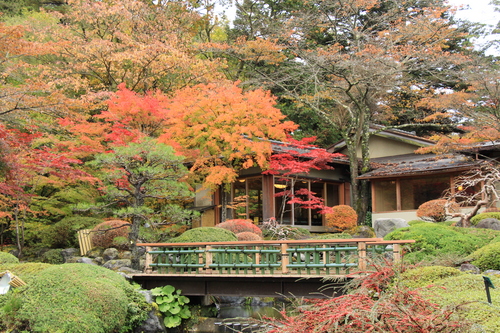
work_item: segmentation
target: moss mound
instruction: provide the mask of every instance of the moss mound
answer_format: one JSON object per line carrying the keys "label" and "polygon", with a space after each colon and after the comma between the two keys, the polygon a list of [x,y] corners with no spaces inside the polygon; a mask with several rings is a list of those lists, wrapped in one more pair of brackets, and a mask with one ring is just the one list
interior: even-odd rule
{"label": "moss mound", "polygon": [[10,330],[14,329],[38,332],[86,332],[93,333],[124,332],[131,329],[134,325],[146,319],[148,307],[142,298],[123,277],[107,269],[97,266],[81,264],[66,264],[48,267],[42,270],[36,276],[27,286],[23,287],[23,293],[8,293],[1,315],[1,323]]}
{"label": "moss mound", "polygon": [[238,241],[237,236],[232,232],[228,230],[222,228],[210,227],[201,227],[197,228],[188,230],[178,237],[171,239],[170,242],[178,243],[193,242],[219,242],[234,241]]}
{"label": "moss mound", "polygon": [[404,272],[401,277],[405,285],[410,288],[418,288],[430,285],[436,281],[449,277],[454,276],[458,276],[466,273],[464,273],[457,269],[452,267],[438,266],[424,266],[419,268],[410,269]]}
{"label": "moss mound", "polygon": [[471,218],[471,223],[472,225],[476,225],[482,220],[488,218],[493,218],[499,220],[500,220],[500,212],[484,212],[486,213],[482,213],[478,214]]}
{"label": "moss mound", "polygon": [[491,269],[494,270],[500,270],[500,242],[494,242],[487,245],[477,250],[467,257],[472,261],[472,265],[473,264],[483,271]]}
{"label": "moss mound", "polygon": [[[434,282],[433,286],[421,289],[421,293],[426,297],[437,304],[442,307],[457,307],[456,311],[467,320],[477,325],[473,332],[482,332],[493,333],[500,332],[500,316],[498,316],[498,309],[496,305],[500,304],[500,294],[493,292],[491,294],[493,306],[487,303],[483,279],[481,275],[467,274],[463,274],[458,276],[453,276],[440,280]],[[489,276],[495,286],[500,285],[500,277]]]}
{"label": "moss mound", "polygon": [[435,256],[455,254],[465,257],[486,244],[487,244],[500,235],[500,231],[483,229],[454,227],[443,224],[431,223],[424,222],[411,225],[410,227],[401,228],[394,231],[385,236],[385,240],[405,240],[412,239],[417,242],[408,245],[409,253],[405,254],[405,260],[412,262],[418,262],[424,260],[432,260]]}
{"label": "moss mound", "polygon": [[18,258],[11,254],[6,252],[0,252],[0,264],[7,264],[11,263],[15,264],[20,262],[19,261]]}

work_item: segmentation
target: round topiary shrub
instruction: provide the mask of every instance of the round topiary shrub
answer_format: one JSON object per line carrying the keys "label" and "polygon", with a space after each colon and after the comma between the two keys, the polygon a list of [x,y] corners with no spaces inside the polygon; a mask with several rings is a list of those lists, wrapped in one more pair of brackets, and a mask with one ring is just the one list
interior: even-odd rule
{"label": "round topiary shrub", "polygon": [[437,266],[425,266],[409,269],[402,273],[401,277],[405,285],[410,288],[418,288],[426,286],[435,282],[441,279],[459,275],[466,274],[453,267]]}
{"label": "round topiary shrub", "polygon": [[222,228],[210,227],[201,227],[188,230],[181,235],[177,237],[170,240],[170,242],[179,243],[204,242],[217,242],[238,241],[238,239],[234,233],[228,230]]}
{"label": "round topiary shrub", "polygon": [[238,239],[238,241],[258,241],[262,240],[262,237],[255,233],[246,231],[246,232],[237,233],[236,235]]}
{"label": "round topiary shrub", "polygon": [[121,332],[129,331],[139,323],[147,319],[150,308],[143,298],[122,276],[102,267],[82,264],[65,264],[52,266],[39,272],[36,279],[31,281],[22,293],[12,293],[9,304],[16,304],[16,309],[10,308],[4,312],[1,320],[8,325],[10,330],[18,331],[79,333],[84,332],[90,333]]}
{"label": "round topiary shrub", "polygon": [[477,250],[471,254],[468,258],[472,260],[472,264],[478,267],[481,271],[490,270],[500,270],[500,242],[495,242],[487,245]]}
{"label": "round topiary shrub", "polygon": [[262,236],[262,230],[257,226],[250,220],[244,219],[231,219],[233,220],[228,220],[217,225],[215,226],[218,228],[222,228],[230,231],[236,234],[243,232],[251,232],[256,234],[260,236]]}
{"label": "round topiary shrub", "polygon": [[460,211],[460,207],[457,203],[453,202],[449,202],[443,199],[437,199],[428,201],[420,205],[417,211],[416,215],[423,220],[427,221],[436,222],[443,222],[449,220],[450,216],[446,214],[445,206],[448,205],[448,210],[453,213]]}
{"label": "round topiary shrub", "polygon": [[13,255],[9,253],[5,252],[0,252],[0,264],[17,264],[19,263],[19,259]]}
{"label": "round topiary shrub", "polygon": [[62,249],[51,249],[42,254],[41,259],[42,263],[57,264],[63,264],[64,262],[64,258],[62,254]]}
{"label": "round topiary shrub", "polygon": [[124,250],[128,249],[128,244],[118,243],[114,242],[114,238],[123,237],[128,238],[130,227],[130,223],[126,221],[118,220],[111,220],[100,223],[92,229],[91,236],[92,245],[95,247],[101,247],[103,248],[114,247],[118,249]]}
{"label": "round topiary shrub", "polygon": [[351,207],[347,205],[338,205],[333,207],[332,207],[331,211],[325,215],[326,223],[326,227],[328,231],[337,232],[342,232],[350,229],[356,226],[358,217],[356,211]]}

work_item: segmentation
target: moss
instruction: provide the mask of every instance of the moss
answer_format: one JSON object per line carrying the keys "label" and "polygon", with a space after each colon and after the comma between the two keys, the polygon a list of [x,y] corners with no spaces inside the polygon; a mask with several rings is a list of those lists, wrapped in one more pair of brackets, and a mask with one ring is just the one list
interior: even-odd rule
{"label": "moss", "polygon": [[212,227],[201,227],[197,228],[188,230],[178,237],[171,239],[170,242],[178,243],[191,242],[216,242],[237,241],[238,239],[236,235],[232,232],[228,230],[220,228]]}
{"label": "moss", "polygon": [[314,239],[324,240],[333,239],[351,239],[352,237],[353,236],[347,233],[327,233],[325,234],[321,234],[314,237]]}
{"label": "moss", "polygon": [[37,263],[27,262],[29,263],[9,264],[0,264],[0,271],[8,270],[19,277],[25,282],[29,284],[36,279],[37,275],[42,271],[52,266],[51,264],[43,263]]}
{"label": "moss", "polygon": [[18,258],[11,254],[6,252],[0,252],[0,264],[16,263],[20,263],[19,262]]}
{"label": "moss", "polygon": [[56,264],[60,264],[64,263],[64,258],[62,254],[62,249],[53,249],[49,250],[44,253],[43,254],[41,258],[43,263]]}
{"label": "moss", "polygon": [[[426,297],[437,304],[442,307],[458,307],[455,311],[467,320],[480,326],[474,332],[482,332],[493,333],[500,332],[500,316],[498,316],[498,309],[494,304],[500,304],[500,294],[493,292],[491,294],[493,305],[488,304],[484,288],[484,282],[481,275],[467,274],[463,274],[458,276],[453,276],[436,281],[433,285],[428,288],[421,289],[421,293]],[[500,285],[500,277],[489,276],[495,286]]]}
{"label": "moss", "polygon": [[[11,329],[23,330],[24,329],[37,332],[87,332],[92,333],[121,332],[132,328],[131,317],[134,322],[138,322],[147,318],[148,307],[131,285],[121,276],[109,270],[98,266],[79,264],[64,264],[51,266],[39,272],[34,280],[27,286],[21,295],[20,304],[16,310],[3,314],[4,324]],[[13,302],[18,295],[13,294],[8,301]]]}
{"label": "moss", "polygon": [[424,266],[405,271],[401,276],[403,282],[407,287],[412,288],[418,288],[426,286],[444,278],[452,276],[458,276],[466,273],[464,273],[457,269],[452,267],[436,266]]}

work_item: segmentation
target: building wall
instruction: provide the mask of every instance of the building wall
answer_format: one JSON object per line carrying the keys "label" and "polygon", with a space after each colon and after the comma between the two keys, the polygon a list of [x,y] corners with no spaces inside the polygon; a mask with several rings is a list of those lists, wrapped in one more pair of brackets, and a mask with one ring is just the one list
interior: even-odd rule
{"label": "building wall", "polygon": [[[415,150],[420,147],[406,142],[397,141],[382,137],[378,136],[372,136],[369,141],[370,149],[370,158],[374,158],[399,155],[414,153]],[[360,156],[360,149],[358,153]]]}

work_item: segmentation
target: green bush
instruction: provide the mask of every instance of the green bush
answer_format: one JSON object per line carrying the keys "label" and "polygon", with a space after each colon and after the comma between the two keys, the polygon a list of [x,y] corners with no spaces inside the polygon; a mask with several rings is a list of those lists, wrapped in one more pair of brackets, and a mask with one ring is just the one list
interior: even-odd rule
{"label": "green bush", "polygon": [[11,254],[6,252],[0,252],[0,264],[19,263],[19,262],[18,258]]}
{"label": "green bush", "polygon": [[139,293],[120,275],[99,266],[79,264],[66,264],[52,266],[39,272],[36,279],[32,280],[24,289],[22,293],[9,293],[3,309],[0,317],[3,325],[10,330],[27,330],[35,332],[57,332],[74,333],[85,332],[92,333],[125,332],[146,319],[150,308]]}
{"label": "green bush", "polygon": [[426,286],[444,278],[466,274],[455,268],[451,267],[437,266],[424,266],[407,270],[403,272],[401,276],[404,283],[407,287],[412,288],[418,288]]}
{"label": "green bush", "polygon": [[216,242],[237,241],[238,239],[236,235],[232,232],[228,230],[220,228],[212,227],[201,227],[188,230],[178,237],[171,239],[170,242],[179,243],[202,242]]}
{"label": "green bush", "polygon": [[487,213],[482,213],[478,214],[471,218],[471,220],[470,220],[472,225],[476,225],[482,220],[488,218],[492,218],[500,220],[500,212],[485,212]]}
{"label": "green bush", "polygon": [[352,237],[353,236],[347,233],[325,233],[327,234],[322,234],[315,236],[314,235],[314,239],[324,240],[333,239],[351,239]]}
{"label": "green bush", "polygon": [[477,250],[469,255],[468,259],[472,260],[472,264],[473,264],[483,271],[489,269],[496,270],[500,270],[500,242],[494,242],[483,247]]}
{"label": "green bush", "polygon": [[90,229],[103,221],[101,219],[90,217],[84,217],[75,216],[71,217],[67,217],[52,225],[43,231],[41,233],[41,241],[45,247],[54,248],[77,248],[79,245],[77,235],[77,231],[84,229]]}
{"label": "green bush", "polygon": [[448,226],[443,224],[429,223],[423,223],[413,224],[412,226],[398,229],[385,236],[385,240],[408,240],[412,239],[417,242],[407,245],[409,252],[405,254],[405,260],[412,262],[418,262],[424,260],[430,261],[436,256],[444,254],[454,254],[466,256],[488,243],[500,234],[500,231],[471,228],[464,228]]}
{"label": "green bush", "polygon": [[43,263],[56,264],[60,264],[64,263],[64,258],[62,254],[62,249],[51,249],[47,251],[41,256],[41,260]]}

